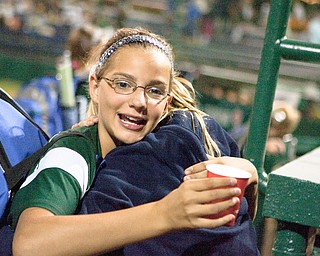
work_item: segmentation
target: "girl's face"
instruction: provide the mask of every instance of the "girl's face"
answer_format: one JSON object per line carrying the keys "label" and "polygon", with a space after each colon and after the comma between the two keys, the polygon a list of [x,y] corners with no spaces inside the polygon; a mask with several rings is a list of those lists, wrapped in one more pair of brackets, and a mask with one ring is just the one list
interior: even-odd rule
{"label": "girl's face", "polygon": [[[164,89],[168,94],[170,80],[171,68],[171,64],[167,56],[158,50],[152,47],[145,49],[141,47],[129,46],[124,46],[110,57],[108,67],[104,73],[103,77],[108,78],[97,81],[92,76],[90,79],[90,94],[93,101],[98,104],[98,111],[99,121],[98,126],[102,152],[105,155],[116,146],[122,143],[129,144],[139,141],[154,129],[165,112],[171,100],[171,96],[166,96],[161,100],[155,100],[147,96],[142,87],[152,87]],[[110,81],[115,79],[139,86],[133,93],[125,95],[117,93],[112,87],[114,83]],[[119,83],[120,87],[128,85],[125,83]]]}

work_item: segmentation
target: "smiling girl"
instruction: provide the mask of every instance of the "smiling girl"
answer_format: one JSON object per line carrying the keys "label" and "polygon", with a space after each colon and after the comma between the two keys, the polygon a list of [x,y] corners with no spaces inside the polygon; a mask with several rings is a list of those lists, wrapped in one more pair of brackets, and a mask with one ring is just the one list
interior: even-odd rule
{"label": "smiling girl", "polygon": [[[92,69],[89,79],[90,96],[94,103],[93,108],[99,117],[99,124],[91,127],[82,127],[77,129],[85,134],[87,138],[71,136],[61,138],[45,153],[31,171],[27,179],[15,196],[10,211],[9,220],[15,231],[13,246],[13,255],[91,255],[113,250],[122,246],[160,235],[175,230],[206,227],[211,228],[223,225],[234,219],[232,214],[219,219],[207,219],[202,216],[221,211],[237,203],[236,197],[240,192],[233,188],[221,188],[235,184],[235,179],[196,179],[187,181],[161,200],[128,209],[106,213],[82,215],[75,215],[80,202],[94,180],[97,167],[102,159],[119,144],[135,143],[153,130],[162,118],[166,115],[171,98],[170,94],[174,75],[173,57],[170,46],[160,37],[147,31],[136,29],[120,29],[98,52],[98,59]],[[230,198],[223,202],[215,204],[203,204],[220,198]]]}

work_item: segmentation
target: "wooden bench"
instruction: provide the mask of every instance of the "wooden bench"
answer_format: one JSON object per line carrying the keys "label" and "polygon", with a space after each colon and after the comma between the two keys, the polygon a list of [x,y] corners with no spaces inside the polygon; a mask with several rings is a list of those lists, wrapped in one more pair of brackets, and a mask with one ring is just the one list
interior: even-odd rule
{"label": "wooden bench", "polygon": [[[272,255],[307,255],[306,252],[310,237],[310,231],[320,228],[320,146],[312,151],[281,167],[270,174],[267,187],[263,209],[263,213],[264,217],[276,219],[278,223],[276,231],[275,240],[272,250]],[[272,239],[272,237],[265,237],[265,239]]]}

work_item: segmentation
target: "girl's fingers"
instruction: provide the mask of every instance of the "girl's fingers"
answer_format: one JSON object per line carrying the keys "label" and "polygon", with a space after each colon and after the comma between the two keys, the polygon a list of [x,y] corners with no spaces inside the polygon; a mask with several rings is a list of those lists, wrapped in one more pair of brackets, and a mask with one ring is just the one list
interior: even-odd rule
{"label": "girl's fingers", "polygon": [[92,126],[96,124],[97,122],[98,124],[98,117],[96,116],[91,116],[87,118],[86,119],[81,121],[76,124],[75,123],[72,127],[72,129],[79,127],[86,126]]}
{"label": "girl's fingers", "polygon": [[218,202],[214,204],[217,204],[223,201],[224,202],[226,201],[230,203],[232,203],[228,201],[232,198],[235,200],[239,198],[237,197],[241,194],[241,190],[239,188],[233,187],[235,188],[227,188],[217,189],[199,192],[194,195],[195,196],[194,201],[199,204],[206,204],[210,202]]}
{"label": "girl's fingers", "polygon": [[98,123],[99,119],[98,120],[98,116],[91,116],[89,117],[90,119],[93,123]]}
{"label": "girl's fingers", "polygon": [[208,218],[207,216],[212,214],[216,214],[224,211],[228,209],[238,203],[239,203],[239,198],[235,197],[232,198],[228,200],[216,203],[210,204],[212,203],[197,205],[196,204],[193,208],[194,212],[188,214],[195,216],[192,220],[194,226],[196,226],[202,228],[213,228],[221,226],[226,224],[234,220],[235,219],[235,215],[231,214],[229,214],[220,218],[214,219]]}
{"label": "girl's fingers", "polygon": [[196,224],[199,228],[216,228],[225,225],[230,222],[235,220],[235,216],[231,214],[230,214],[223,217],[217,219],[203,218],[199,219]]}
{"label": "girl's fingers", "polygon": [[189,203],[196,204],[206,204],[206,203],[218,200],[224,200],[239,196],[242,191],[238,188],[233,186],[236,184],[236,180],[231,178],[208,178],[206,179],[202,179],[192,180],[185,182],[181,185],[181,189],[185,191],[184,196],[184,200]]}
{"label": "girl's fingers", "polygon": [[223,187],[232,187],[236,185],[237,184],[237,180],[235,178],[231,178],[227,177],[229,178],[211,178],[195,179],[187,180],[186,182],[182,183],[182,186],[184,186],[188,189],[192,191],[204,191],[211,190]]}
{"label": "girl's fingers", "polygon": [[171,228],[173,226],[187,228],[212,228],[224,225],[233,220],[235,216],[231,215],[216,219],[210,219],[205,217],[211,214],[215,214],[225,210],[239,203],[239,196],[241,192],[239,188],[233,187],[236,183],[236,179],[230,178],[207,178],[203,179],[197,179],[184,182],[175,190],[170,193],[156,204],[159,212],[163,212],[164,219],[164,223],[170,223],[167,225]]}
{"label": "girl's fingers", "polygon": [[203,216],[205,216],[213,214],[217,214],[226,210],[234,206],[240,202],[239,198],[237,197],[233,197],[227,200],[215,203],[211,203],[200,205],[197,213],[196,214],[204,213],[205,215]]}
{"label": "girl's fingers", "polygon": [[207,170],[206,169],[206,165],[211,164],[221,164],[231,166],[242,169],[250,173],[252,176],[248,183],[249,184],[255,182],[257,182],[257,170],[253,164],[249,161],[246,159],[234,157],[218,157],[211,159],[191,166],[185,170],[185,176],[184,180],[197,179],[206,177]]}
{"label": "girl's fingers", "polygon": [[[201,162],[192,166],[188,167],[185,171],[185,174],[188,175],[194,174],[198,172],[200,172],[206,170],[206,162],[209,162],[207,161],[203,162]],[[209,161],[211,161],[210,159]]]}
{"label": "girl's fingers", "polygon": [[187,175],[184,177],[184,180],[197,179],[206,178],[207,176],[207,170],[204,170],[193,174]]}
{"label": "girl's fingers", "polygon": [[[202,172],[206,170],[206,165],[211,164],[228,164],[226,163],[225,162],[225,157],[215,157],[213,158],[209,158],[209,160],[201,162],[192,166],[188,167],[185,171],[185,173],[186,175],[195,174],[199,172]],[[239,160],[236,160],[241,158],[232,157],[228,157],[232,159],[231,162],[237,161]]]}

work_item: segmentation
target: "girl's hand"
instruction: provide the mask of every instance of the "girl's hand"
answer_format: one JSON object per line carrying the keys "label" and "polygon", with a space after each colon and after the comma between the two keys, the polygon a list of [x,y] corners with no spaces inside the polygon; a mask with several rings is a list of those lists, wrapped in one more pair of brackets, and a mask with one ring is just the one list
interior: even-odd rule
{"label": "girl's hand", "polygon": [[300,0],[308,4],[315,4],[320,3],[320,0]]}
{"label": "girl's hand", "polygon": [[249,161],[243,158],[233,157],[223,156],[225,157],[212,157],[208,156],[209,160],[199,163],[187,168],[185,171],[186,175],[185,180],[200,178],[204,178],[208,176],[207,175],[206,165],[211,164],[219,164],[231,166],[242,169],[250,173],[252,176],[248,183],[252,183],[258,181],[257,171],[254,165]]}
{"label": "girl's hand", "polygon": [[92,126],[96,124],[97,122],[98,124],[98,117],[96,116],[89,116],[89,117],[81,121],[76,124],[74,124],[71,128],[73,129],[78,127],[87,126]]}
{"label": "girl's hand", "polygon": [[245,192],[244,196],[245,196],[248,202],[249,208],[249,214],[253,220],[256,214],[257,208],[258,184],[258,175],[257,170],[253,164],[249,161],[243,158],[231,157],[214,157],[216,158],[209,157],[210,160],[199,163],[188,168],[185,171],[186,177],[185,175],[184,181],[195,179],[205,178],[207,174],[206,165],[209,164],[219,164],[231,166],[242,169],[248,172],[252,175],[248,182]]}
{"label": "girl's hand", "polygon": [[[165,227],[170,230],[196,228],[215,228],[226,224],[235,219],[234,215],[230,214],[218,219],[210,219],[204,216],[218,213],[225,210],[239,202],[240,188],[233,187],[236,183],[236,179],[232,178],[226,178],[216,179],[207,178],[203,179],[193,179],[182,183],[178,188],[156,203],[159,218],[163,218],[163,223],[166,223]],[[224,201],[213,203],[211,202],[220,199],[224,199]]]}

